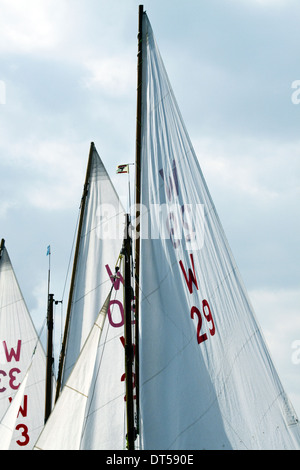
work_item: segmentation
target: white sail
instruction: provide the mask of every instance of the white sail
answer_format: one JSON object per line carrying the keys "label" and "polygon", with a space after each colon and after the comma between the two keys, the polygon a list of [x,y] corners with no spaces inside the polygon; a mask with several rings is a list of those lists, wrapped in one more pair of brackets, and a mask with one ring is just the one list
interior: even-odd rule
{"label": "white sail", "polygon": [[17,416],[19,412],[22,402],[24,396],[24,392],[26,387],[31,365],[30,365],[20,386],[19,387],[17,392],[9,406],[5,414],[0,423],[0,450],[9,450],[12,441],[12,437],[15,429]]}
{"label": "white sail", "polygon": [[0,418],[4,416],[24,377],[31,361],[35,349],[35,356],[29,374],[25,391],[18,414],[10,448],[12,450],[31,450],[44,424],[45,402],[45,389],[46,357],[33,324],[20,289],[6,248],[2,246],[0,261]]}
{"label": "white sail", "polygon": [[210,195],[180,114],[146,14],[143,15],[143,65],[141,183],[141,202],[143,207],[140,274],[140,369],[141,437],[144,449],[299,449],[298,421],[280,382],[231,253]]}
{"label": "white sail", "polygon": [[89,335],[76,363],[48,420],[34,448],[36,450],[79,450],[80,448],[87,402],[93,376],[98,347],[110,301],[112,288]]}
{"label": "white sail", "polygon": [[72,298],[71,312],[63,380],[64,385],[68,377],[103,304],[109,288],[113,285],[113,290],[108,309],[108,313],[97,354],[90,394],[86,409],[85,423],[80,442],[80,449],[116,449],[125,447],[124,420],[124,348],[122,343],[124,331],[123,296],[123,278],[120,272],[114,280],[115,266],[119,257],[123,241],[125,217],[123,208],[114,188],[94,145],[92,143],[88,171],[88,181],[85,188],[87,192],[82,225],[79,235],[79,246]]}

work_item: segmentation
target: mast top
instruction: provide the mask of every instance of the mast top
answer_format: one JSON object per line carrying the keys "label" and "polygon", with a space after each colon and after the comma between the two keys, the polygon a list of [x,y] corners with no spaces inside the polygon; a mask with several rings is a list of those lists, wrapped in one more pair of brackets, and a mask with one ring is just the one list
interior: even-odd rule
{"label": "mast top", "polygon": [[3,239],[1,239],[0,250],[0,258],[1,258],[5,245],[5,240]]}
{"label": "mast top", "polygon": [[144,7],[143,5],[139,5],[139,31],[138,31],[140,34],[141,30],[141,24],[144,11]]}

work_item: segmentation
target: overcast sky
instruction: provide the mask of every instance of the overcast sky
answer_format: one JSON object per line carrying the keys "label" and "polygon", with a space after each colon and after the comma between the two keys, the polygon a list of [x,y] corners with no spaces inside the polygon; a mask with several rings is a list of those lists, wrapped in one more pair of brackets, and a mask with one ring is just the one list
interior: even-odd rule
{"label": "overcast sky", "polygon": [[[300,346],[300,261],[299,250],[300,228],[299,208],[300,188],[300,106],[297,93],[300,77],[300,4],[298,0],[146,0],[144,5],[147,12],[188,130],[218,212],[283,383],[300,417]],[[120,195],[126,197],[127,179],[114,173],[118,164],[134,161],[135,145],[137,18],[139,1],[133,0],[0,0],[0,238],[4,238],[28,307],[39,330],[46,315],[48,259],[46,255],[47,244],[52,246],[52,290],[59,301],[62,295],[82,191],[90,143],[94,141],[98,151]]]}

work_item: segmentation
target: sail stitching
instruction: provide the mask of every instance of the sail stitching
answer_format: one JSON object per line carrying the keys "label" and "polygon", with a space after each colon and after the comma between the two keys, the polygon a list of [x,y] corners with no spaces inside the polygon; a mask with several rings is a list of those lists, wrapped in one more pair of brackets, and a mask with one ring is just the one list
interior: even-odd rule
{"label": "sail stitching", "polygon": [[99,284],[92,289],[87,292],[83,295],[75,300],[73,300],[74,305],[83,299],[96,290],[103,286],[109,282],[109,279],[104,281],[100,284]]}
{"label": "sail stitching", "polygon": [[114,218],[119,219],[117,218],[125,213],[121,211],[116,214],[102,221],[94,227],[93,227],[89,230],[83,234],[81,235],[81,239],[83,239],[92,232],[108,222],[114,219]]}
{"label": "sail stitching", "polygon": [[0,306],[0,310],[3,309],[4,309],[11,306],[23,301],[24,300],[23,297],[20,298],[11,302],[7,304],[3,305]]}

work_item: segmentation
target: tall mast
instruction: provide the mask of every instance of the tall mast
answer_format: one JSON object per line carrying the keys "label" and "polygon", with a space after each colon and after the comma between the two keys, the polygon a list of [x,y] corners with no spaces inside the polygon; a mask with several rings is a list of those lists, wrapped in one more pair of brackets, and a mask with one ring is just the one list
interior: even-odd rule
{"label": "tall mast", "polygon": [[46,373],[46,377],[45,400],[45,423],[46,423],[51,412],[52,400],[52,383],[53,351],[53,312],[54,294],[48,294],[48,300],[47,323],[48,330],[47,343],[47,350]]}
{"label": "tall mast", "polygon": [[[141,167],[141,135],[142,125],[141,120],[142,112],[142,66],[143,62],[142,51],[142,43],[143,33],[142,29],[144,9],[142,4],[139,7],[138,43],[137,66],[137,107],[136,130],[136,159],[135,163],[136,175],[136,189],[135,193],[136,205],[136,222],[140,215],[140,211]],[[135,341],[136,346],[135,350],[136,372],[135,370],[136,378],[136,394],[137,416],[137,425],[138,427],[137,432],[139,432],[139,279],[140,257],[140,237],[138,233],[138,228],[136,225],[135,254],[135,323],[136,327],[135,332],[136,336]]]}
{"label": "tall mast", "polygon": [[51,263],[51,248],[49,244],[47,251],[47,256],[49,256],[48,277],[47,314],[47,346],[46,369],[46,373],[45,396],[45,415],[44,422],[46,423],[51,412],[52,400],[52,368],[54,359],[53,356],[53,309],[54,295],[50,293],[50,285]]}
{"label": "tall mast", "polygon": [[125,355],[125,366],[126,388],[126,404],[127,426],[127,443],[128,450],[134,450],[134,443],[136,436],[136,432],[134,424],[134,414],[133,391],[133,371],[134,349],[132,339],[132,329],[131,306],[132,295],[131,280],[131,238],[129,233],[130,229],[130,218],[128,214],[126,214],[125,233],[122,251],[125,261],[124,283],[125,287],[124,318]]}
{"label": "tall mast", "polygon": [[58,399],[60,393],[62,382],[62,376],[65,357],[67,340],[70,322],[71,308],[72,304],[74,287],[79,251],[81,235],[82,228],[85,210],[86,200],[87,199],[89,182],[91,170],[93,153],[94,151],[94,144],[95,143],[91,142],[87,169],[80,209],[80,216],[77,235],[76,246],[75,250],[73,266],[70,289],[67,311],[64,334],[61,351],[60,358],[55,401]]}

